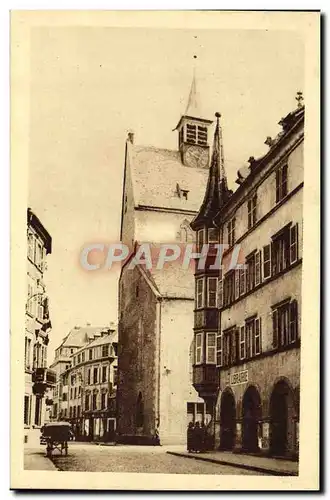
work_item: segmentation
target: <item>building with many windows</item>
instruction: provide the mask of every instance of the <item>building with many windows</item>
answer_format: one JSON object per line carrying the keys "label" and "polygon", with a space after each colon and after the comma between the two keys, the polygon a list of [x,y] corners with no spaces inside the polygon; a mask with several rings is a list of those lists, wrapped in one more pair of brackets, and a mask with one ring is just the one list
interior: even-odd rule
{"label": "building with many windows", "polygon": [[225,171],[219,117],[215,134],[213,154],[206,193],[199,213],[190,226],[196,231],[200,249],[205,242],[225,244],[221,270],[212,269],[216,256],[216,249],[210,250],[205,268],[199,271],[196,259],[195,332],[194,386],[210,408],[212,415],[212,423],[209,430],[213,433],[215,445],[221,449],[297,457],[299,445],[300,341],[303,218],[303,177],[304,107],[298,94],[298,107],[279,122],[282,128],[275,139],[267,138],[268,152],[260,158],[249,158],[249,168],[238,171],[238,189],[233,193],[228,190]]}
{"label": "building with many windows", "polygon": [[[54,418],[61,420],[67,420],[71,422],[77,440],[100,440],[105,441],[114,440],[116,428],[116,398],[117,376],[117,332],[113,327],[95,328],[89,326],[79,328],[79,332],[72,330],[59,348],[58,358],[62,359],[65,353],[67,357],[67,363],[58,377],[58,411]],[[78,340],[86,340],[77,348]],[[65,348],[70,349],[70,353],[62,350]],[[76,347],[71,347],[74,343]]]}
{"label": "building with many windows", "polygon": [[51,403],[48,392],[55,382],[55,373],[47,368],[47,346],[49,342],[49,333],[51,329],[51,324],[49,314],[49,303],[44,278],[44,274],[46,270],[46,258],[52,249],[52,241],[51,237],[39,219],[29,208],[27,214],[27,289],[25,339],[25,379],[24,414],[25,442],[30,444],[33,440],[38,442],[40,429],[47,417],[45,409],[49,410],[48,403]]}
{"label": "building with many windows", "polygon": [[101,335],[101,332],[105,330],[106,327],[94,327],[89,324],[85,326],[75,326],[63,339],[60,345],[56,348],[54,359],[50,367],[56,374],[56,384],[53,389],[53,402],[51,415],[53,420],[63,416],[68,417],[68,406],[66,390],[67,386],[63,387],[61,375],[66,372],[71,368],[72,358],[73,354],[84,345],[92,340],[96,337]]}

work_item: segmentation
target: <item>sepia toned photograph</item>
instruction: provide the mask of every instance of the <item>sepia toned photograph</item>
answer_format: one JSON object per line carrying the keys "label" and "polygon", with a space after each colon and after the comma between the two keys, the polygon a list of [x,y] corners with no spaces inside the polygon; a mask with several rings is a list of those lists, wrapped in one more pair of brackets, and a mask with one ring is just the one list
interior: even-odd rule
{"label": "sepia toned photograph", "polygon": [[11,378],[12,488],[55,489],[317,490],[319,446],[318,355],[319,329],[319,59],[319,12],[191,12],[13,11],[11,16],[12,184],[12,300]]}

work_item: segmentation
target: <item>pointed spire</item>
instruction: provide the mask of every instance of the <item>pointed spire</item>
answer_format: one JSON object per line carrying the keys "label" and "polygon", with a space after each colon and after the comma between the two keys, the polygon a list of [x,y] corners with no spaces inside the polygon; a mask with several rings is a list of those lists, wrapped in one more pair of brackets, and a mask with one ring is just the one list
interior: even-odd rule
{"label": "pointed spire", "polygon": [[192,222],[191,227],[196,230],[201,225],[212,225],[212,219],[218,212],[228,199],[230,192],[228,188],[227,180],[224,163],[224,155],[222,135],[222,129],[219,122],[221,115],[219,112],[215,113],[217,120],[214,136],[213,149],[209,173],[208,181],[204,198],[202,205],[198,214]]}
{"label": "pointed spire", "polygon": [[186,109],[184,115],[196,118],[198,118],[202,117],[200,102],[199,95],[197,90],[196,67],[194,67],[193,73],[193,77],[189,95]]}

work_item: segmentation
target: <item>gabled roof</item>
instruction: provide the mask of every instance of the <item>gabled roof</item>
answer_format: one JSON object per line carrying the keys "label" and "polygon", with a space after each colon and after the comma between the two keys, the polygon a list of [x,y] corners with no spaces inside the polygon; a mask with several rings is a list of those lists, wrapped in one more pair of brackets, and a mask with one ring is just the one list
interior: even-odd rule
{"label": "gabled roof", "polygon": [[62,341],[59,347],[80,347],[88,341],[94,338],[95,334],[100,336],[102,331],[106,331],[105,330],[110,327],[105,326],[101,327],[86,326],[82,327],[74,327]]}
{"label": "gabled roof", "polygon": [[[150,207],[177,210],[197,213],[199,209],[203,196],[207,179],[208,171],[204,169],[189,167],[182,164],[179,151],[158,148],[150,146],[142,146],[134,145],[127,141],[127,154],[129,155],[135,207]],[[177,185],[182,189],[188,191],[188,195],[187,199],[178,196]]]}
{"label": "gabled roof", "polygon": [[94,347],[104,345],[110,343],[114,343],[118,342],[118,335],[117,331],[112,330],[110,333],[101,335],[101,336],[89,342],[86,342],[80,349],[75,352],[75,355],[83,350],[83,349],[88,348],[88,349]]}

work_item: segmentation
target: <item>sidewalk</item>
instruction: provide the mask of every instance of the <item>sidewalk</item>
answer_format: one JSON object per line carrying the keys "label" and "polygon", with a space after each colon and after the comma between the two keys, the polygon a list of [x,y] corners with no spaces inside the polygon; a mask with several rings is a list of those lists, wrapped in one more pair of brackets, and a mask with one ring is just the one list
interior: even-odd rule
{"label": "sidewalk", "polygon": [[45,447],[41,447],[37,448],[24,448],[24,470],[40,470],[53,471],[57,471],[57,469],[51,460],[45,456]]}
{"label": "sidewalk", "polygon": [[211,451],[204,453],[189,453],[184,450],[180,451],[167,451],[168,454],[185,457],[191,459],[199,460],[242,468],[243,469],[251,470],[264,473],[271,475],[284,476],[297,476],[299,464],[289,460],[275,459],[271,458],[254,456],[229,452],[219,451]]}

